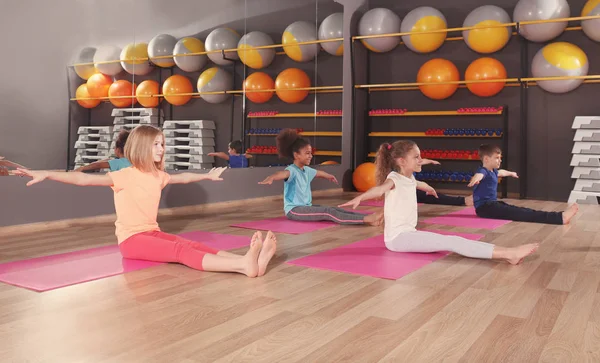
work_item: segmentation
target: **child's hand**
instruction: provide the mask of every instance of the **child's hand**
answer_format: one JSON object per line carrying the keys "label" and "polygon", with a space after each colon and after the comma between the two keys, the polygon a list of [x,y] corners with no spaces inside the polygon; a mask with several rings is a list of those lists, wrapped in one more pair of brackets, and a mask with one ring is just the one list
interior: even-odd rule
{"label": "child's hand", "polygon": [[330,174],[326,176],[326,179],[334,183],[339,185],[338,181],[334,175],[330,175]]}
{"label": "child's hand", "polygon": [[273,181],[273,176],[271,176],[273,175],[269,176],[261,182],[257,183],[260,184],[266,184],[271,185]]}
{"label": "child's hand", "polygon": [[510,172],[509,171],[508,176],[515,178],[519,178],[518,174],[515,172]]}
{"label": "child's hand", "polygon": [[436,197],[437,198],[439,198],[437,194],[437,193],[434,188],[428,185],[427,184],[424,190],[425,191],[427,195],[432,195]]}
{"label": "child's hand", "polygon": [[472,178],[469,184],[468,183],[468,187],[472,187],[480,182],[483,178],[483,174],[479,173],[476,173]]}
{"label": "child's hand", "polygon": [[215,156],[218,154],[216,152],[212,152],[207,154],[209,156]]}
{"label": "child's hand", "polygon": [[350,201],[340,205],[337,207],[346,207],[350,206],[353,208],[351,209],[356,209],[360,204],[361,201],[360,196],[355,198]]}
{"label": "child's hand", "polygon": [[223,172],[224,172],[226,168],[224,167],[220,167],[218,168],[214,168],[209,171],[206,175],[206,179],[215,181],[219,181],[224,180],[220,177]]}
{"label": "child's hand", "polygon": [[40,182],[46,179],[48,175],[48,173],[44,171],[33,171],[25,169],[18,168],[15,172],[14,175],[23,176],[27,176],[32,178],[32,180],[25,185],[30,186]]}

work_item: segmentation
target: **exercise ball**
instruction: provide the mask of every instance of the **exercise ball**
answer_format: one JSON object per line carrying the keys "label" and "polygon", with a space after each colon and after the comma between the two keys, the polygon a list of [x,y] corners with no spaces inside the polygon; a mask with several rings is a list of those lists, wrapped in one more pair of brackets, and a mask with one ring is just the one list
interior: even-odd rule
{"label": "exercise ball", "polygon": [[487,26],[495,26],[511,22],[510,17],[506,11],[498,6],[490,5],[485,5],[477,8],[470,12],[463,23],[463,27],[482,27],[481,29],[465,30],[462,32],[464,40],[469,47],[474,51],[480,53],[493,53],[503,48],[509,41],[511,34],[511,30],[509,26],[505,27],[483,28]]}
{"label": "exercise ball", "polygon": [[[593,19],[589,20],[582,20],[581,23],[583,32],[591,39],[597,42],[600,42],[600,19]],[[600,0],[588,0],[584,6],[581,13],[581,16],[595,16],[600,15]]]}
{"label": "exercise ball", "polygon": [[186,94],[193,93],[193,87],[191,81],[186,77],[182,75],[174,75],[167,78],[163,84],[162,88],[164,97],[166,101],[173,105],[178,106],[186,104],[192,97],[192,95],[184,95]]}
{"label": "exercise ball", "polygon": [[258,31],[252,31],[252,32],[245,34],[240,40],[237,46],[238,48],[238,55],[243,64],[253,69],[260,69],[269,66],[272,62],[276,53],[274,48],[250,49],[248,48],[273,45],[274,43],[271,37],[266,33]]}
{"label": "exercise ball", "polygon": [[[384,8],[375,8],[368,11],[360,18],[358,26],[358,32],[360,36],[376,35],[394,33],[400,32],[400,28],[401,22],[399,17],[395,13],[388,9]],[[360,40],[366,48],[374,52],[388,52],[395,48],[400,43],[400,37],[395,37],[369,38]]]}
{"label": "exercise ball", "polygon": [[[493,58],[487,57],[483,57],[473,61],[467,68],[465,72],[465,81],[480,80],[506,79],[507,75],[506,69],[501,62]],[[505,87],[505,81],[500,82],[470,83],[467,83],[467,88],[474,94],[481,97],[490,97],[499,93]]]}
{"label": "exercise ball", "polygon": [[[75,95],[76,98],[92,98],[93,96],[90,95],[88,91],[88,87],[86,83],[82,83],[77,89]],[[77,101],[79,105],[83,107],[88,109],[93,108],[97,106],[101,103],[101,100],[88,100],[84,99],[80,100],[78,99]]]}
{"label": "exercise ball", "polygon": [[182,70],[186,72],[196,72],[201,70],[205,66],[208,61],[208,58],[206,54],[189,56],[175,56],[181,54],[199,53],[205,51],[204,43],[199,39],[191,37],[184,37],[177,42],[173,50],[174,60],[175,64]]}
{"label": "exercise ball", "polygon": [[[447,22],[443,14],[437,9],[427,6],[423,6],[414,9],[408,13],[402,21],[400,29],[401,33],[410,32],[420,32],[447,29]],[[447,32],[439,32],[435,33],[402,35],[402,40],[407,47],[411,50],[418,53],[429,53],[434,51],[441,47],[447,37]]]}
{"label": "exercise ball", "polygon": [[358,166],[354,171],[352,177],[354,187],[360,192],[365,192],[372,188],[376,186],[376,165],[371,162],[367,162]]}
{"label": "exercise ball", "polygon": [[321,165],[338,165],[339,163],[335,161],[333,161],[329,160],[331,161],[326,161],[320,164]]}
{"label": "exercise ball", "polygon": [[289,90],[296,88],[304,88],[311,87],[311,81],[307,74],[303,71],[297,68],[288,68],[280,73],[276,78],[275,83],[276,95],[283,101],[290,104],[298,103],[302,101],[307,97],[309,90]]}
{"label": "exercise ball", "polygon": [[75,73],[81,78],[85,80],[88,80],[90,76],[98,72],[98,71],[93,64],[89,64],[94,62],[94,56],[96,52],[96,48],[88,47],[82,49],[76,58],[74,64],[85,64],[83,65],[75,65],[74,68]]}
{"label": "exercise ball", "polygon": [[[253,90],[251,91],[264,90],[271,89],[271,90],[275,88],[275,83],[273,79],[267,74],[263,72],[255,72],[248,76],[244,82],[243,87],[244,91]],[[248,99],[253,102],[259,104],[264,103],[268,101],[272,98],[274,91],[267,91],[265,92],[246,92],[245,94]]]}
{"label": "exercise ball", "polygon": [[[343,38],[343,13],[333,13],[325,18],[319,27],[318,32],[318,40],[325,40],[339,38]],[[343,55],[343,41],[337,41],[333,42],[320,43],[321,47],[328,53],[335,56],[339,56]]]}
{"label": "exercise ball", "polygon": [[[565,42],[555,42],[545,46],[536,53],[532,61],[531,69],[533,77],[580,76],[587,76],[589,64],[587,56],[582,49],[575,45]],[[570,79],[566,80],[547,80],[537,81],[537,85],[548,92],[555,93],[565,93],[573,90],[583,83],[584,79]]]}
{"label": "exercise ball", "polygon": [[[160,67],[164,68],[168,68],[172,67],[176,64],[173,59],[173,54],[174,48],[177,42],[177,39],[171,35],[165,34],[159,34],[150,41],[148,45],[148,54],[150,58],[151,62]],[[164,57],[169,56],[168,58],[163,58],[153,59],[156,57]]]}
{"label": "exercise ball", "polygon": [[[210,32],[205,42],[206,51],[224,50],[237,48],[239,42],[241,38],[237,32],[229,28],[218,28]],[[222,52],[216,52],[214,53],[208,53],[208,58],[217,65],[228,65],[233,62],[224,58]],[[238,60],[239,57],[236,51],[224,52],[225,58]]]}
{"label": "exercise ball", "polygon": [[457,68],[451,61],[440,58],[436,58],[428,61],[421,66],[417,75],[417,83],[427,83],[432,85],[420,85],[419,88],[424,95],[432,99],[437,100],[445,99],[453,95],[458,88],[458,84],[441,84],[435,85],[435,83],[454,81],[459,81],[459,73]]}
{"label": "exercise ball", "polygon": [[[118,108],[122,108],[129,107],[136,103],[135,93],[136,89],[136,85],[126,80],[117,80],[109,87],[108,96],[111,102],[114,106]],[[122,96],[130,96],[125,98],[114,98],[116,97],[120,97]]]}
{"label": "exercise ball", "polygon": [[133,75],[146,75],[152,71],[152,66],[148,59],[148,43],[132,43],[125,46],[121,52],[120,58],[121,60],[121,65],[126,72]]}
{"label": "exercise ball", "polygon": [[[202,72],[198,79],[197,84],[198,92],[206,92],[229,91],[233,89],[233,78],[231,74],[223,69],[218,67],[213,67]],[[199,96],[207,102],[215,104],[225,101],[230,95],[226,93],[222,94],[203,94]]]}
{"label": "exercise ball", "polygon": [[314,25],[305,21],[298,21],[289,25],[284,31],[282,37],[282,43],[284,51],[290,58],[297,62],[307,62],[315,58],[318,52],[319,48],[318,44],[300,45],[296,43],[303,42],[313,41],[317,40],[316,30]]}
{"label": "exercise ball", "polygon": [[145,80],[140,83],[135,92],[138,103],[144,107],[149,108],[153,108],[159,106],[160,98],[155,96],[160,94],[160,86],[158,82],[153,80]]}
{"label": "exercise ball", "polygon": [[[513,11],[513,21],[516,22],[538,20],[546,20],[564,18],[570,17],[570,8],[567,0],[519,0]],[[546,42],[559,36],[564,31],[567,26],[567,21],[555,22],[535,24],[530,24],[520,25],[519,32],[523,37],[532,42]]]}
{"label": "exercise ball", "polygon": [[[114,46],[102,46],[97,49],[95,53],[93,58],[94,64],[97,70],[102,73],[109,76],[115,76],[122,72],[123,69],[119,60],[120,60],[121,48]],[[105,62],[111,62],[109,63],[103,63]]]}
{"label": "exercise ball", "polygon": [[113,82],[112,78],[104,74],[100,73],[96,73],[90,77],[87,82],[87,90],[92,97],[107,97],[109,88]]}

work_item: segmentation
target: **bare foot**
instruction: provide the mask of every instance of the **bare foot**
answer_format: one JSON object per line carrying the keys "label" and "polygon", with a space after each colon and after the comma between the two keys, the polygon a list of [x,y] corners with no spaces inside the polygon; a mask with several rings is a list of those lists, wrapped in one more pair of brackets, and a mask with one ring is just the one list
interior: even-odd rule
{"label": "bare foot", "polygon": [[563,224],[569,224],[571,219],[577,213],[579,208],[578,205],[579,204],[574,203],[576,204],[571,205],[568,209],[563,212]]}
{"label": "bare foot", "polygon": [[529,255],[533,254],[539,247],[539,243],[533,244],[528,244],[513,248],[509,249],[506,259],[509,263],[513,265],[517,265],[521,263],[523,259]]}
{"label": "bare foot", "polygon": [[277,240],[275,235],[269,230],[263,242],[258,259],[258,277],[263,276],[266,272],[267,267],[271,259],[275,253],[277,245]]}
{"label": "bare foot", "polygon": [[373,226],[378,226],[382,225],[384,220],[384,216],[383,212],[377,212],[379,213],[375,213],[365,216],[364,221],[366,223]]}
{"label": "bare foot", "polygon": [[474,205],[473,200],[473,196],[471,195],[467,197],[465,197],[465,205],[468,206],[472,206]]}
{"label": "bare foot", "polygon": [[244,255],[243,268],[242,272],[249,277],[256,277],[258,273],[258,259],[262,246],[262,242],[261,240],[262,236],[262,232],[256,231],[252,237],[250,247],[246,254]]}

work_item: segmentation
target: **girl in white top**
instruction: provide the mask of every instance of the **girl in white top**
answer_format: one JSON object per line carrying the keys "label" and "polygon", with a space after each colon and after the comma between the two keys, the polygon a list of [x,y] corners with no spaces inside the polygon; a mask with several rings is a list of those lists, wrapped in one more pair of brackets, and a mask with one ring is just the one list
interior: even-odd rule
{"label": "girl in white top", "polygon": [[512,264],[519,264],[524,258],[537,250],[540,244],[528,244],[512,248],[499,247],[492,244],[466,239],[462,237],[442,235],[430,232],[416,230],[418,219],[416,189],[419,189],[437,197],[436,191],[426,183],[415,180],[413,173],[421,171],[422,160],[420,156],[420,151],[415,142],[407,140],[393,142],[393,144],[385,143],[380,146],[376,158],[378,186],[371,189],[339,207],[350,206],[356,208],[362,201],[380,197],[385,194],[384,213],[384,239],[386,247],[391,251],[400,252],[407,252],[428,253],[442,251],[448,251],[472,258],[505,260]]}

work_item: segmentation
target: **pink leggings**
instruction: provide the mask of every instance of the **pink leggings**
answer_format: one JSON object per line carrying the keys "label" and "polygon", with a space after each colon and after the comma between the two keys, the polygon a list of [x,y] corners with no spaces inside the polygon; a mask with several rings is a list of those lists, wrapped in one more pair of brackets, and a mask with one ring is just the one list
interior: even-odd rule
{"label": "pink leggings", "polygon": [[180,237],[159,231],[149,231],[134,235],[122,242],[119,246],[121,253],[125,258],[162,262],[173,262],[180,263],[197,270],[203,270],[202,264],[204,256],[208,253],[213,254],[217,254],[219,250],[209,247],[198,242],[194,242]]}

